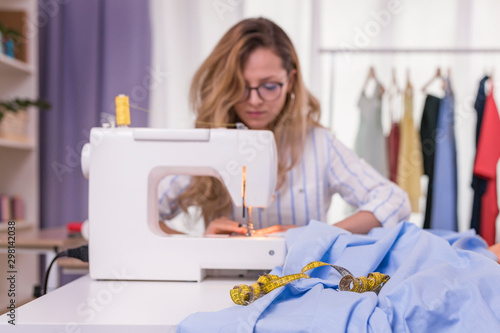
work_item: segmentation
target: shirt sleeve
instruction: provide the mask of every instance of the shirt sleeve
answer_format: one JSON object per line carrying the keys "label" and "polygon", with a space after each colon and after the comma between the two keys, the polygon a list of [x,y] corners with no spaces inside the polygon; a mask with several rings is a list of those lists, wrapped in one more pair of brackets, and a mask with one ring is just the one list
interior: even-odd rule
{"label": "shirt sleeve", "polygon": [[328,156],[327,160],[329,164],[326,171],[327,173],[326,177],[330,194],[339,193],[343,199],[352,205],[358,208],[358,211],[371,211],[383,226],[393,226],[402,220],[407,219],[410,215],[411,210],[407,193],[395,184],[384,177],[380,174],[371,166],[335,138],[334,134],[328,133],[327,139],[328,143],[327,152]]}
{"label": "shirt sleeve", "polygon": [[189,185],[191,181],[191,177],[183,175],[173,175],[165,177],[161,180],[158,186],[158,200],[159,220],[169,220],[175,217],[180,211],[180,209],[177,198]]}

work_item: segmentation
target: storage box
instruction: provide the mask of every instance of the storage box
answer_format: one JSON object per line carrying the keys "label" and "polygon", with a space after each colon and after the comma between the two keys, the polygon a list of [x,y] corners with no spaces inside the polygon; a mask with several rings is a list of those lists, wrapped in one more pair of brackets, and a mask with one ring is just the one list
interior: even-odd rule
{"label": "storage box", "polygon": [[28,142],[28,115],[26,111],[18,111],[17,113],[11,112],[5,112],[3,117],[0,123],[0,138],[8,139],[23,142]]}

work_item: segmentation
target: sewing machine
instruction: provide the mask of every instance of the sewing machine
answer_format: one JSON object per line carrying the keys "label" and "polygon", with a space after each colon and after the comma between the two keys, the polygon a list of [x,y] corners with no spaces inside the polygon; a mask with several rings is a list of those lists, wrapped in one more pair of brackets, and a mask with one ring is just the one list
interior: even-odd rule
{"label": "sewing machine", "polygon": [[201,129],[179,130],[144,128],[115,127],[111,128],[92,128],[89,142],[82,149],[82,171],[89,180],[89,253],[90,275],[93,279],[138,280],[201,281],[209,269],[223,270],[227,269],[268,270],[283,264],[285,253],[284,239],[280,237],[231,236],[223,237],[191,237],[183,235],[170,235],[163,232],[159,227],[157,186],[160,180],[167,175],[205,175],[219,178],[226,187],[235,206],[266,207],[271,201],[275,188],[277,169],[277,153],[273,134],[269,131],[230,129]]}

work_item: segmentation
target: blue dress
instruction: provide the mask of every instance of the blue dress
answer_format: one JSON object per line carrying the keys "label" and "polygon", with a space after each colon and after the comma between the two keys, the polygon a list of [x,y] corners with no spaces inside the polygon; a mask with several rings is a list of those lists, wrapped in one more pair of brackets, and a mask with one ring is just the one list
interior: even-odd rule
{"label": "blue dress", "polygon": [[435,159],[434,164],[434,174],[432,204],[433,209],[431,213],[431,228],[436,229],[458,231],[457,204],[457,160],[454,127],[454,97],[450,87],[449,79],[447,85],[445,95],[440,105],[437,127]]}

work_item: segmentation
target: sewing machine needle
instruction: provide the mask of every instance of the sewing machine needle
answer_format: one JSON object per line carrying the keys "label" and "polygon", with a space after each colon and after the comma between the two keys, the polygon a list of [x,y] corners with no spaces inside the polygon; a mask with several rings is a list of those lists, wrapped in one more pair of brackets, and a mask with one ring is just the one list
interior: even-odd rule
{"label": "sewing machine needle", "polygon": [[254,230],[252,216],[252,207],[248,207],[248,218],[249,218],[247,226],[247,232],[246,236],[252,236],[254,234]]}
{"label": "sewing machine needle", "polygon": [[245,218],[246,202],[245,203],[246,195],[246,166],[243,166],[242,169],[242,217]]}

